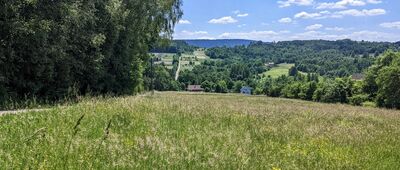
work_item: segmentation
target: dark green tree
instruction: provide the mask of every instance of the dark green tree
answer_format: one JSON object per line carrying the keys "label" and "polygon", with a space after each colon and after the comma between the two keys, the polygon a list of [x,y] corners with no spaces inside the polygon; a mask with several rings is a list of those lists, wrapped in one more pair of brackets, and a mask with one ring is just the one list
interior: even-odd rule
{"label": "dark green tree", "polygon": [[294,66],[289,69],[289,74],[288,72],[289,76],[296,76],[298,73],[298,71],[296,67]]}
{"label": "dark green tree", "polygon": [[215,92],[220,93],[227,93],[228,91],[227,85],[225,81],[222,80],[220,81],[216,84],[215,91]]}
{"label": "dark green tree", "polygon": [[376,102],[378,106],[382,107],[393,108],[400,108],[400,84],[399,86],[400,80],[400,52],[387,51],[380,57],[379,57],[374,65],[370,67],[363,85],[363,91],[371,97],[375,97]]}

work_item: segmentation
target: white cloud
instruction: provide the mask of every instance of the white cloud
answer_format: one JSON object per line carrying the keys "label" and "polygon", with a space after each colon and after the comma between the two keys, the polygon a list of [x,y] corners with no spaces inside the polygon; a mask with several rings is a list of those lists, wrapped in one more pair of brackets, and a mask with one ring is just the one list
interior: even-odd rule
{"label": "white cloud", "polygon": [[320,9],[343,9],[348,7],[349,6],[364,6],[369,3],[370,4],[378,4],[383,2],[379,0],[339,0],[341,1],[333,2],[327,2],[319,3],[317,7],[315,8]]}
{"label": "white cloud", "polygon": [[398,22],[388,22],[380,24],[381,27],[388,28],[393,28],[400,29],[400,21],[396,21]]}
{"label": "white cloud", "polygon": [[250,15],[247,13],[241,13],[241,11],[240,10],[236,10],[232,12],[238,17],[246,17]]}
{"label": "white cloud", "polygon": [[325,11],[321,11],[318,13],[312,13],[302,12],[295,14],[294,18],[307,19],[316,19],[335,18],[342,18],[345,16],[353,16],[358,17],[373,16],[382,15],[386,14],[386,10],[382,9],[371,9],[369,10],[365,9],[361,10],[353,9],[350,9],[346,10],[338,11],[331,13],[333,12]]}
{"label": "white cloud", "polygon": [[252,31],[250,32],[226,32],[220,35],[219,34],[219,38],[229,38],[227,39],[235,38],[246,39],[263,40],[267,37],[278,37],[279,33],[278,33],[274,31]]}
{"label": "white cloud", "polygon": [[319,24],[315,24],[313,25],[308,26],[304,29],[306,30],[310,30],[308,31],[313,30],[317,30],[323,27],[323,25]]}
{"label": "white cloud", "polygon": [[337,27],[328,27],[326,28],[325,29],[325,30],[330,31],[345,31],[345,28]]}
{"label": "white cloud", "polygon": [[343,9],[348,7],[346,6],[363,6],[367,3],[362,0],[340,0],[342,1],[334,2],[326,2],[318,4],[317,9]]}
{"label": "white cloud", "polygon": [[250,15],[247,13],[239,14],[241,13],[237,14],[237,17],[246,17]]}
{"label": "white cloud", "polygon": [[294,18],[300,18],[307,19],[319,17],[322,15],[319,13],[309,13],[302,11],[304,12],[302,12],[295,14]]}
{"label": "white cloud", "polygon": [[362,10],[352,9],[348,9],[350,10],[345,10],[336,12],[335,15],[340,16],[371,16],[382,15],[386,14],[386,11],[383,9],[375,9],[365,10],[367,9]]}
{"label": "white cloud", "polygon": [[211,37],[206,36],[204,37],[199,37],[195,39],[202,39],[211,40],[215,40],[217,38]]}
{"label": "white cloud", "polygon": [[302,33],[295,34],[289,37],[288,36],[288,40],[311,40],[318,39],[331,40],[350,39],[359,41],[363,40],[368,41],[389,41],[393,42],[397,41],[400,37],[399,35],[389,33],[372,31],[364,30],[360,31],[353,32],[349,34],[339,34],[341,35],[335,34],[329,34],[319,31],[310,31]]}
{"label": "white cloud", "polygon": [[318,13],[321,13],[319,14],[326,15],[331,14],[331,12],[327,11],[322,11]]}
{"label": "white cloud", "polygon": [[339,34],[331,33],[327,33],[321,30],[311,30],[303,32],[297,33],[292,33],[289,31],[284,30],[282,31],[276,31],[269,30],[265,31],[261,31],[239,32],[226,32],[216,37],[221,38],[234,39],[238,38],[241,39],[245,39],[260,40],[269,42],[274,41],[278,41],[301,40],[315,40],[320,39],[329,40],[333,40],[350,39],[359,41],[363,40],[368,41],[387,41],[394,42],[400,40],[400,35],[395,34],[391,33],[372,31],[364,30],[357,31],[345,34],[341,33]]}
{"label": "white cloud", "polygon": [[356,40],[378,41],[390,41],[392,42],[397,41],[400,39],[400,35],[396,34],[381,32],[364,30],[362,31],[354,32],[346,36],[351,39]]}
{"label": "white cloud", "polygon": [[380,0],[367,0],[368,3],[373,4],[379,4],[383,2]]}
{"label": "white cloud", "polygon": [[181,32],[183,35],[190,35],[188,36],[197,35],[201,35],[208,34],[208,32],[204,31],[192,31],[194,32],[190,31],[184,30]]}
{"label": "white cloud", "polygon": [[240,28],[247,26],[247,24],[242,24],[237,26],[239,27]]}
{"label": "white cloud", "polygon": [[314,2],[314,0],[283,0],[285,1],[281,0],[283,1],[278,1],[279,7],[283,8],[284,7],[288,7],[293,5],[304,6],[309,6],[313,4]]}
{"label": "white cloud", "polygon": [[234,23],[238,22],[238,21],[230,16],[225,16],[227,17],[224,17],[216,19],[212,19],[207,23],[218,24],[225,24]]}
{"label": "white cloud", "polygon": [[284,23],[291,23],[292,21],[292,19],[287,17],[288,18],[282,18],[277,22]]}
{"label": "white cloud", "polygon": [[183,19],[179,21],[179,24],[190,24],[192,23],[188,20],[185,20]]}

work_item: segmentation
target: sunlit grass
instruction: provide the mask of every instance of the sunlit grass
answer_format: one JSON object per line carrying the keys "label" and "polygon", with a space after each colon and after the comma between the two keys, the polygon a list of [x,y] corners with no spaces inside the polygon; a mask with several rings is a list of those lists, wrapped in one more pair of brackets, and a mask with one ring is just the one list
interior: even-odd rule
{"label": "sunlit grass", "polygon": [[270,76],[270,77],[275,78],[279,77],[283,75],[288,75],[289,69],[294,66],[296,65],[292,64],[289,64],[283,63],[285,64],[279,64],[275,67],[272,68],[268,71],[263,74],[267,77]]}
{"label": "sunlit grass", "polygon": [[324,104],[293,100],[269,98],[260,96],[253,96],[179,93],[157,93],[153,96],[148,95],[131,97],[100,99],[89,99],[70,107],[57,107],[47,111],[0,116],[0,167],[7,169],[159,169],[300,169],[400,169],[400,112],[396,111],[334,104]]}

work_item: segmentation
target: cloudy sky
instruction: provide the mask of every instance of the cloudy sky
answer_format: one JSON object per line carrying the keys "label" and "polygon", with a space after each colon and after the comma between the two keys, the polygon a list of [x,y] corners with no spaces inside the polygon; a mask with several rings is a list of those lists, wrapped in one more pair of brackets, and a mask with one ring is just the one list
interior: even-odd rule
{"label": "cloudy sky", "polygon": [[400,0],[183,0],[183,5],[184,15],[182,19],[175,29],[175,39],[230,39],[235,38],[268,41],[299,40],[318,39],[332,40],[349,38],[355,40],[380,41],[400,41]]}

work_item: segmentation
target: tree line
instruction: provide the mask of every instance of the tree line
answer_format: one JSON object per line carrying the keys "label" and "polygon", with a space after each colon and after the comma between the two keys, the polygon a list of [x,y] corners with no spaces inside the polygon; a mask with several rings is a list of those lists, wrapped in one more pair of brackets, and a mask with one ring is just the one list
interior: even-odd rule
{"label": "tree line", "polygon": [[58,100],[73,95],[83,95],[88,93],[97,94],[116,94],[116,95],[137,93],[145,90],[144,74],[150,58],[148,54],[149,50],[162,39],[171,39],[173,28],[182,15],[181,6],[181,0],[148,0],[144,1],[132,0],[60,0],[56,1],[40,0],[31,1],[25,0],[0,0],[0,103],[9,100],[21,100],[34,97],[43,100]]}
{"label": "tree line", "polygon": [[371,103],[379,107],[393,108],[400,109],[400,52],[388,51],[378,58],[377,58],[375,62],[366,72],[366,79],[361,81],[353,80],[349,77],[338,78],[326,78],[315,76],[311,74],[304,75],[296,72],[294,75],[282,76],[276,79],[268,78],[262,81],[258,86],[255,93],[259,94],[263,94],[274,97],[282,97],[307,100],[330,103],[348,103],[354,105],[371,105]]}

